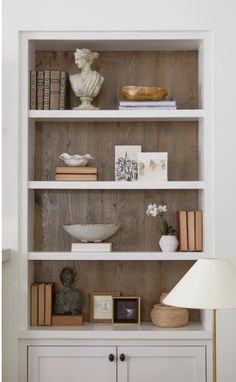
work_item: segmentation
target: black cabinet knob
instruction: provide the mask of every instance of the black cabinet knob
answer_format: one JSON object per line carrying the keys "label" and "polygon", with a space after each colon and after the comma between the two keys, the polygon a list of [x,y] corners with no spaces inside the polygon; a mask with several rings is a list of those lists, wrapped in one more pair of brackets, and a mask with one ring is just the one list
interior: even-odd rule
{"label": "black cabinet knob", "polygon": [[109,361],[113,362],[115,358],[113,354],[109,354]]}
{"label": "black cabinet knob", "polygon": [[122,363],[125,359],[125,355],[123,353],[121,354],[120,355],[120,361],[122,361]]}

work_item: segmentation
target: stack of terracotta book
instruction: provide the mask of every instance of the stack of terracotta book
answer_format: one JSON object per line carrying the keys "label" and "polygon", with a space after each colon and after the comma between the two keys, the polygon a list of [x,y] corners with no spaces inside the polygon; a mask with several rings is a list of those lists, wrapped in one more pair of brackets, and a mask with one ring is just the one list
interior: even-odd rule
{"label": "stack of terracotta book", "polygon": [[61,166],[57,166],[56,169],[55,180],[58,181],[97,181],[97,168],[95,167],[81,167],[77,166],[75,167]]}
{"label": "stack of terracotta book", "polygon": [[33,283],[31,286],[31,326],[43,326],[52,325],[52,315],[53,299],[53,295],[54,283]]}
{"label": "stack of terracotta book", "polygon": [[203,251],[203,215],[202,211],[177,211],[177,229],[179,240],[179,251],[188,251],[192,252],[197,251]]}
{"label": "stack of terracotta book", "polygon": [[83,314],[73,315],[54,315],[53,312],[54,283],[45,283],[34,283],[31,285],[30,320],[31,326],[79,326],[83,325]]}

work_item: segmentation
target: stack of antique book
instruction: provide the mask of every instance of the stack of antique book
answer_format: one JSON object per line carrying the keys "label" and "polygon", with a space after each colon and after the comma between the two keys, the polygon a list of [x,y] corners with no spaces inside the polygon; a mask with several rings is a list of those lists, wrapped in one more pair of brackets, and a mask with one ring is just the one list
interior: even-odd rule
{"label": "stack of antique book", "polygon": [[57,110],[66,108],[67,94],[67,74],[65,71],[55,70],[31,70],[30,75],[30,110]]}
{"label": "stack of antique book", "polygon": [[60,181],[97,181],[97,167],[91,167],[87,166],[83,167],[77,166],[57,166],[56,169],[55,180]]}

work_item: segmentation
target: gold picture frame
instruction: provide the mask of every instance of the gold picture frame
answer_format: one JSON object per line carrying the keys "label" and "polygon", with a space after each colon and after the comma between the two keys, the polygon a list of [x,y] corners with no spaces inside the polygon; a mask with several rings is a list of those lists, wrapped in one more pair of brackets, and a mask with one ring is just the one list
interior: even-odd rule
{"label": "gold picture frame", "polygon": [[90,321],[96,323],[110,323],[112,322],[113,310],[113,302],[112,298],[114,297],[118,297],[120,296],[120,292],[93,292],[90,296]]}

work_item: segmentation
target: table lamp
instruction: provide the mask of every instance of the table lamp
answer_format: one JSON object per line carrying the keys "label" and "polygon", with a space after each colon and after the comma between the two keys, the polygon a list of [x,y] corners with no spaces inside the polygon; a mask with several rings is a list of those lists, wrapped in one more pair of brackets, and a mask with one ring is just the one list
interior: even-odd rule
{"label": "table lamp", "polygon": [[210,259],[201,259],[197,261],[171,291],[163,301],[164,304],[180,307],[196,309],[209,309],[213,310],[213,324],[212,328],[213,332],[213,360],[212,364],[213,370],[213,382],[216,382],[217,378],[216,371],[216,309],[231,309],[236,308],[236,267],[227,259],[212,258]]}

